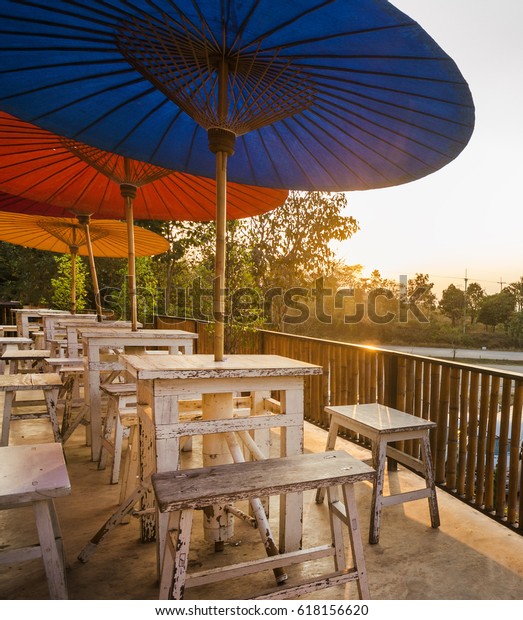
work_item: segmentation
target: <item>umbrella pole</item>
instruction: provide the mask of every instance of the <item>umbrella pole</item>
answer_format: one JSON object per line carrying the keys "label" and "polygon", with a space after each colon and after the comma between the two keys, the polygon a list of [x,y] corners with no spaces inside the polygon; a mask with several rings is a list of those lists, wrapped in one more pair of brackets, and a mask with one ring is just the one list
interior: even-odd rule
{"label": "umbrella pole", "polygon": [[216,190],[217,194],[216,215],[216,247],[213,310],[215,324],[214,347],[214,355],[215,361],[224,361],[225,335],[225,281],[226,259],[226,184],[227,154],[219,151],[216,155]]}
{"label": "umbrella pole", "polygon": [[[131,327],[132,331],[137,331],[137,308],[136,285],[135,254],[134,228],[133,211],[133,201],[136,197],[136,186],[127,183],[120,185],[121,194],[125,202],[125,215],[127,224],[128,242],[128,289],[130,308]],[[123,164],[129,163],[126,157]]]}
{"label": "umbrella pole", "polygon": [[78,246],[70,246],[71,256],[71,314],[76,314],[76,259],[78,250]]}
{"label": "umbrella pole", "polygon": [[91,239],[89,225],[90,216],[83,216],[79,215],[77,218],[80,224],[83,225],[85,235],[91,274],[95,299],[95,304],[97,319],[98,323],[102,321],[102,311],[99,286]]}

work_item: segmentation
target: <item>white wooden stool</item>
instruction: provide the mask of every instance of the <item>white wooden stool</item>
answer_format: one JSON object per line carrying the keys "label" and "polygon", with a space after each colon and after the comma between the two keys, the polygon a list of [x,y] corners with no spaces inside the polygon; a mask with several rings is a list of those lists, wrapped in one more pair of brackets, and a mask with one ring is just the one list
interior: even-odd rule
{"label": "white wooden stool", "polygon": [[[166,541],[159,541],[159,547],[164,549],[160,580],[160,599],[182,599],[186,588],[239,577],[267,570],[274,570],[327,557],[334,558],[335,571],[309,580],[278,587],[252,598],[261,599],[279,599],[288,598],[355,580],[357,584],[360,598],[370,598],[353,485],[360,480],[373,480],[375,473],[373,469],[342,451],[320,454],[303,454],[286,457],[153,474],[152,481],[159,511],[158,518],[167,526],[158,528],[158,532],[166,532]],[[189,558],[193,511],[217,504],[226,505],[239,500],[301,492],[319,487],[327,488],[332,538],[326,545],[278,554],[214,569],[188,574],[187,569]],[[346,565],[342,524],[348,527],[353,566]],[[343,502],[338,497],[338,485],[342,488]]]}
{"label": "white wooden stool", "polygon": [[0,550],[0,563],[9,564],[42,557],[49,588],[50,598],[55,599],[67,599],[67,594],[63,544],[53,498],[71,494],[71,488],[64,459],[62,446],[56,443],[9,446],[0,448],[0,510],[13,509],[29,505],[33,506],[38,534],[39,544],[11,549],[7,548]]}
{"label": "white wooden stool", "polygon": [[108,398],[106,415],[102,430],[102,437],[100,453],[97,469],[102,470],[106,468],[107,453],[112,454],[113,462],[110,483],[115,484],[119,483],[122,457],[122,450],[124,437],[129,437],[130,428],[138,424],[138,418],[136,406],[136,383],[131,383],[102,384],[100,388]]}
{"label": "white wooden stool", "polygon": [[[61,377],[56,373],[31,373],[28,374],[0,375],[0,391],[4,393],[4,404],[2,428],[0,439],[0,446],[7,446],[9,442],[10,423],[14,420],[36,419],[45,417],[50,419],[55,441],[60,442],[62,438],[60,431],[57,410],[58,393],[62,385]],[[19,392],[27,392],[29,391],[42,391],[45,399],[45,412],[35,410],[35,406],[40,405],[38,400],[15,401],[15,395]],[[26,413],[12,413],[15,405],[21,410],[25,407]]]}
{"label": "white wooden stool", "polygon": [[[377,473],[373,490],[369,539],[370,544],[378,543],[379,539],[382,507],[428,497],[431,526],[436,529],[440,523],[429,438],[429,430],[436,427],[435,423],[377,403],[326,407],[325,411],[330,414],[330,425],[326,448],[327,452],[334,449],[339,427],[356,432],[371,440],[373,465]],[[392,459],[422,473],[425,479],[426,488],[385,496],[383,494],[386,457]],[[420,439],[421,459],[416,458],[388,445],[388,443],[413,439]],[[319,503],[323,502],[324,491],[319,488],[315,500]]]}

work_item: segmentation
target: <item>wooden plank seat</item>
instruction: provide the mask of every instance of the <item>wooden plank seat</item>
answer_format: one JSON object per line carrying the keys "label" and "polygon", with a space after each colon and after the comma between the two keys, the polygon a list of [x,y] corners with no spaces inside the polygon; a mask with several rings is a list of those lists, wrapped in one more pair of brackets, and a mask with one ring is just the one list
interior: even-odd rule
{"label": "wooden plank seat", "polygon": [[[4,392],[4,404],[2,428],[0,446],[7,446],[9,441],[10,423],[15,420],[34,419],[45,417],[50,419],[55,441],[60,442],[61,436],[57,413],[57,406],[59,390],[62,386],[62,381],[60,375],[56,373],[33,373],[29,374],[4,375],[0,376],[0,391]],[[15,395],[19,392],[26,392],[29,391],[43,391],[45,403],[45,411],[41,411],[39,400],[15,400]],[[12,410],[16,406],[17,411]],[[25,408],[26,412],[21,411]],[[26,411],[29,406],[30,410]]]}
{"label": "wooden plank seat", "polygon": [[65,463],[62,446],[55,443],[34,444],[1,447],[0,452],[0,510],[14,509],[29,505],[33,507],[36,523],[39,543],[11,549],[8,544],[0,550],[0,564],[11,564],[42,557],[51,599],[67,599],[66,577],[63,544],[57,515],[54,504],[54,498],[69,495],[71,488]]}
{"label": "wooden plank seat", "polygon": [[18,350],[5,351],[0,358],[5,362],[5,361],[9,362],[9,373],[14,374],[42,372],[45,372],[46,366],[45,359],[50,357],[51,355],[49,350],[42,349],[38,350],[34,349]]}
{"label": "wooden plank seat", "polygon": [[[330,415],[330,424],[326,447],[327,451],[334,450],[339,428],[345,428],[371,440],[373,465],[377,473],[373,489],[369,538],[371,545],[379,542],[382,507],[424,498],[428,499],[431,524],[433,528],[439,527],[440,523],[429,437],[429,430],[437,427],[435,423],[377,403],[357,405],[333,406],[324,408]],[[384,479],[387,457],[421,473],[425,480],[425,488],[388,495],[384,495]],[[389,445],[390,443],[415,439],[420,440],[420,459]],[[318,489],[315,501],[322,503],[324,496],[324,490]]]}
{"label": "wooden plank seat", "polygon": [[[373,480],[375,473],[373,469],[343,451],[320,454],[302,454],[286,457],[153,474],[152,479],[160,519],[167,521],[166,527],[158,530],[165,532],[164,553],[160,570],[160,599],[183,599],[186,588],[244,576],[332,556],[335,570],[305,581],[296,580],[251,597],[255,599],[277,599],[290,598],[350,581],[356,581],[360,598],[370,598],[353,485],[358,481]],[[277,554],[194,573],[188,572],[193,511],[213,505],[226,505],[241,500],[306,491],[323,487],[327,490],[331,527],[331,540],[325,545]],[[343,525],[348,531],[353,565],[346,563]],[[343,493],[340,500],[339,487]]]}

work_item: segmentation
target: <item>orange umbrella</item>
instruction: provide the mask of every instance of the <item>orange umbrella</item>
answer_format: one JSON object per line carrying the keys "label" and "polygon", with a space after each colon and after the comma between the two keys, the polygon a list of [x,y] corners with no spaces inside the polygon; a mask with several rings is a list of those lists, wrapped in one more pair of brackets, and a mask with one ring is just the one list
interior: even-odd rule
{"label": "orange umbrella", "polygon": [[[128,253],[127,243],[128,237],[127,224],[114,220],[96,220],[90,223],[89,216],[81,215],[76,219],[51,217],[14,213],[0,212],[0,240],[27,247],[60,253],[70,253],[72,257],[72,275],[71,310],[74,315],[76,308],[76,255],[89,256],[98,317],[101,318],[100,294],[94,261],[94,256],[103,257],[126,257]],[[135,251],[139,256],[151,256],[167,251],[169,247],[168,241],[155,233],[139,227],[134,227]],[[0,193],[0,205],[5,195]]]}
{"label": "orange umbrella", "polygon": [[[216,219],[216,184],[214,180],[176,172],[107,152],[57,135],[0,111],[0,190],[65,209],[62,215],[83,213],[98,217],[124,219],[129,223],[129,290],[133,329],[136,329],[136,300],[133,246],[133,219],[208,221]],[[231,183],[227,190],[228,218],[235,219],[252,216],[269,211],[282,204],[288,195],[287,190],[268,189]],[[31,213],[49,214],[49,206],[41,210],[32,210]]]}

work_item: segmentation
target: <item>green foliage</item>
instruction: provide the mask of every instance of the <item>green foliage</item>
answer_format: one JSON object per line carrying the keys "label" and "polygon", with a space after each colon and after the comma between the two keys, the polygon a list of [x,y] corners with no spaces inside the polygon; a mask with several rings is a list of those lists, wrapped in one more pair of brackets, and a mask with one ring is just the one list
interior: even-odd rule
{"label": "green foliage", "polygon": [[443,291],[441,299],[439,303],[439,308],[444,315],[451,319],[452,326],[456,325],[458,319],[464,315],[465,296],[463,292],[454,285],[452,283],[448,288]]}
{"label": "green foliage", "polygon": [[494,295],[486,296],[482,301],[477,320],[487,326],[491,326],[493,332],[498,324],[502,324],[508,331],[508,325],[514,312],[516,303],[514,295],[507,289],[503,289],[500,293]]}
{"label": "green foliage", "polygon": [[523,348],[523,311],[519,311],[514,313],[511,318],[508,325],[508,332],[512,342],[513,346],[519,348]]}
{"label": "green foliage", "polygon": [[25,305],[35,305],[50,306],[52,297],[51,278],[56,274],[55,253],[45,252],[16,245],[5,242],[0,242],[0,299],[7,300],[18,300]]}
{"label": "green foliage", "polygon": [[[136,286],[137,296],[137,315],[138,321],[145,325],[153,322],[154,315],[158,313],[158,304],[160,297],[159,283],[154,263],[151,257],[137,257],[135,263]],[[121,282],[121,286],[107,292],[104,296],[104,304],[119,318],[129,318],[129,314],[128,310],[129,306],[127,263],[119,268],[119,278]]]}
{"label": "green foliage", "polygon": [[[57,276],[51,279],[51,284],[53,292],[51,302],[53,307],[58,309],[67,310],[71,310],[72,274],[72,266],[73,264],[71,255],[61,255],[54,257],[57,269]],[[84,310],[87,306],[86,301],[87,297],[86,284],[88,276],[88,269],[82,258],[77,256],[75,264],[76,266],[76,312]]]}

